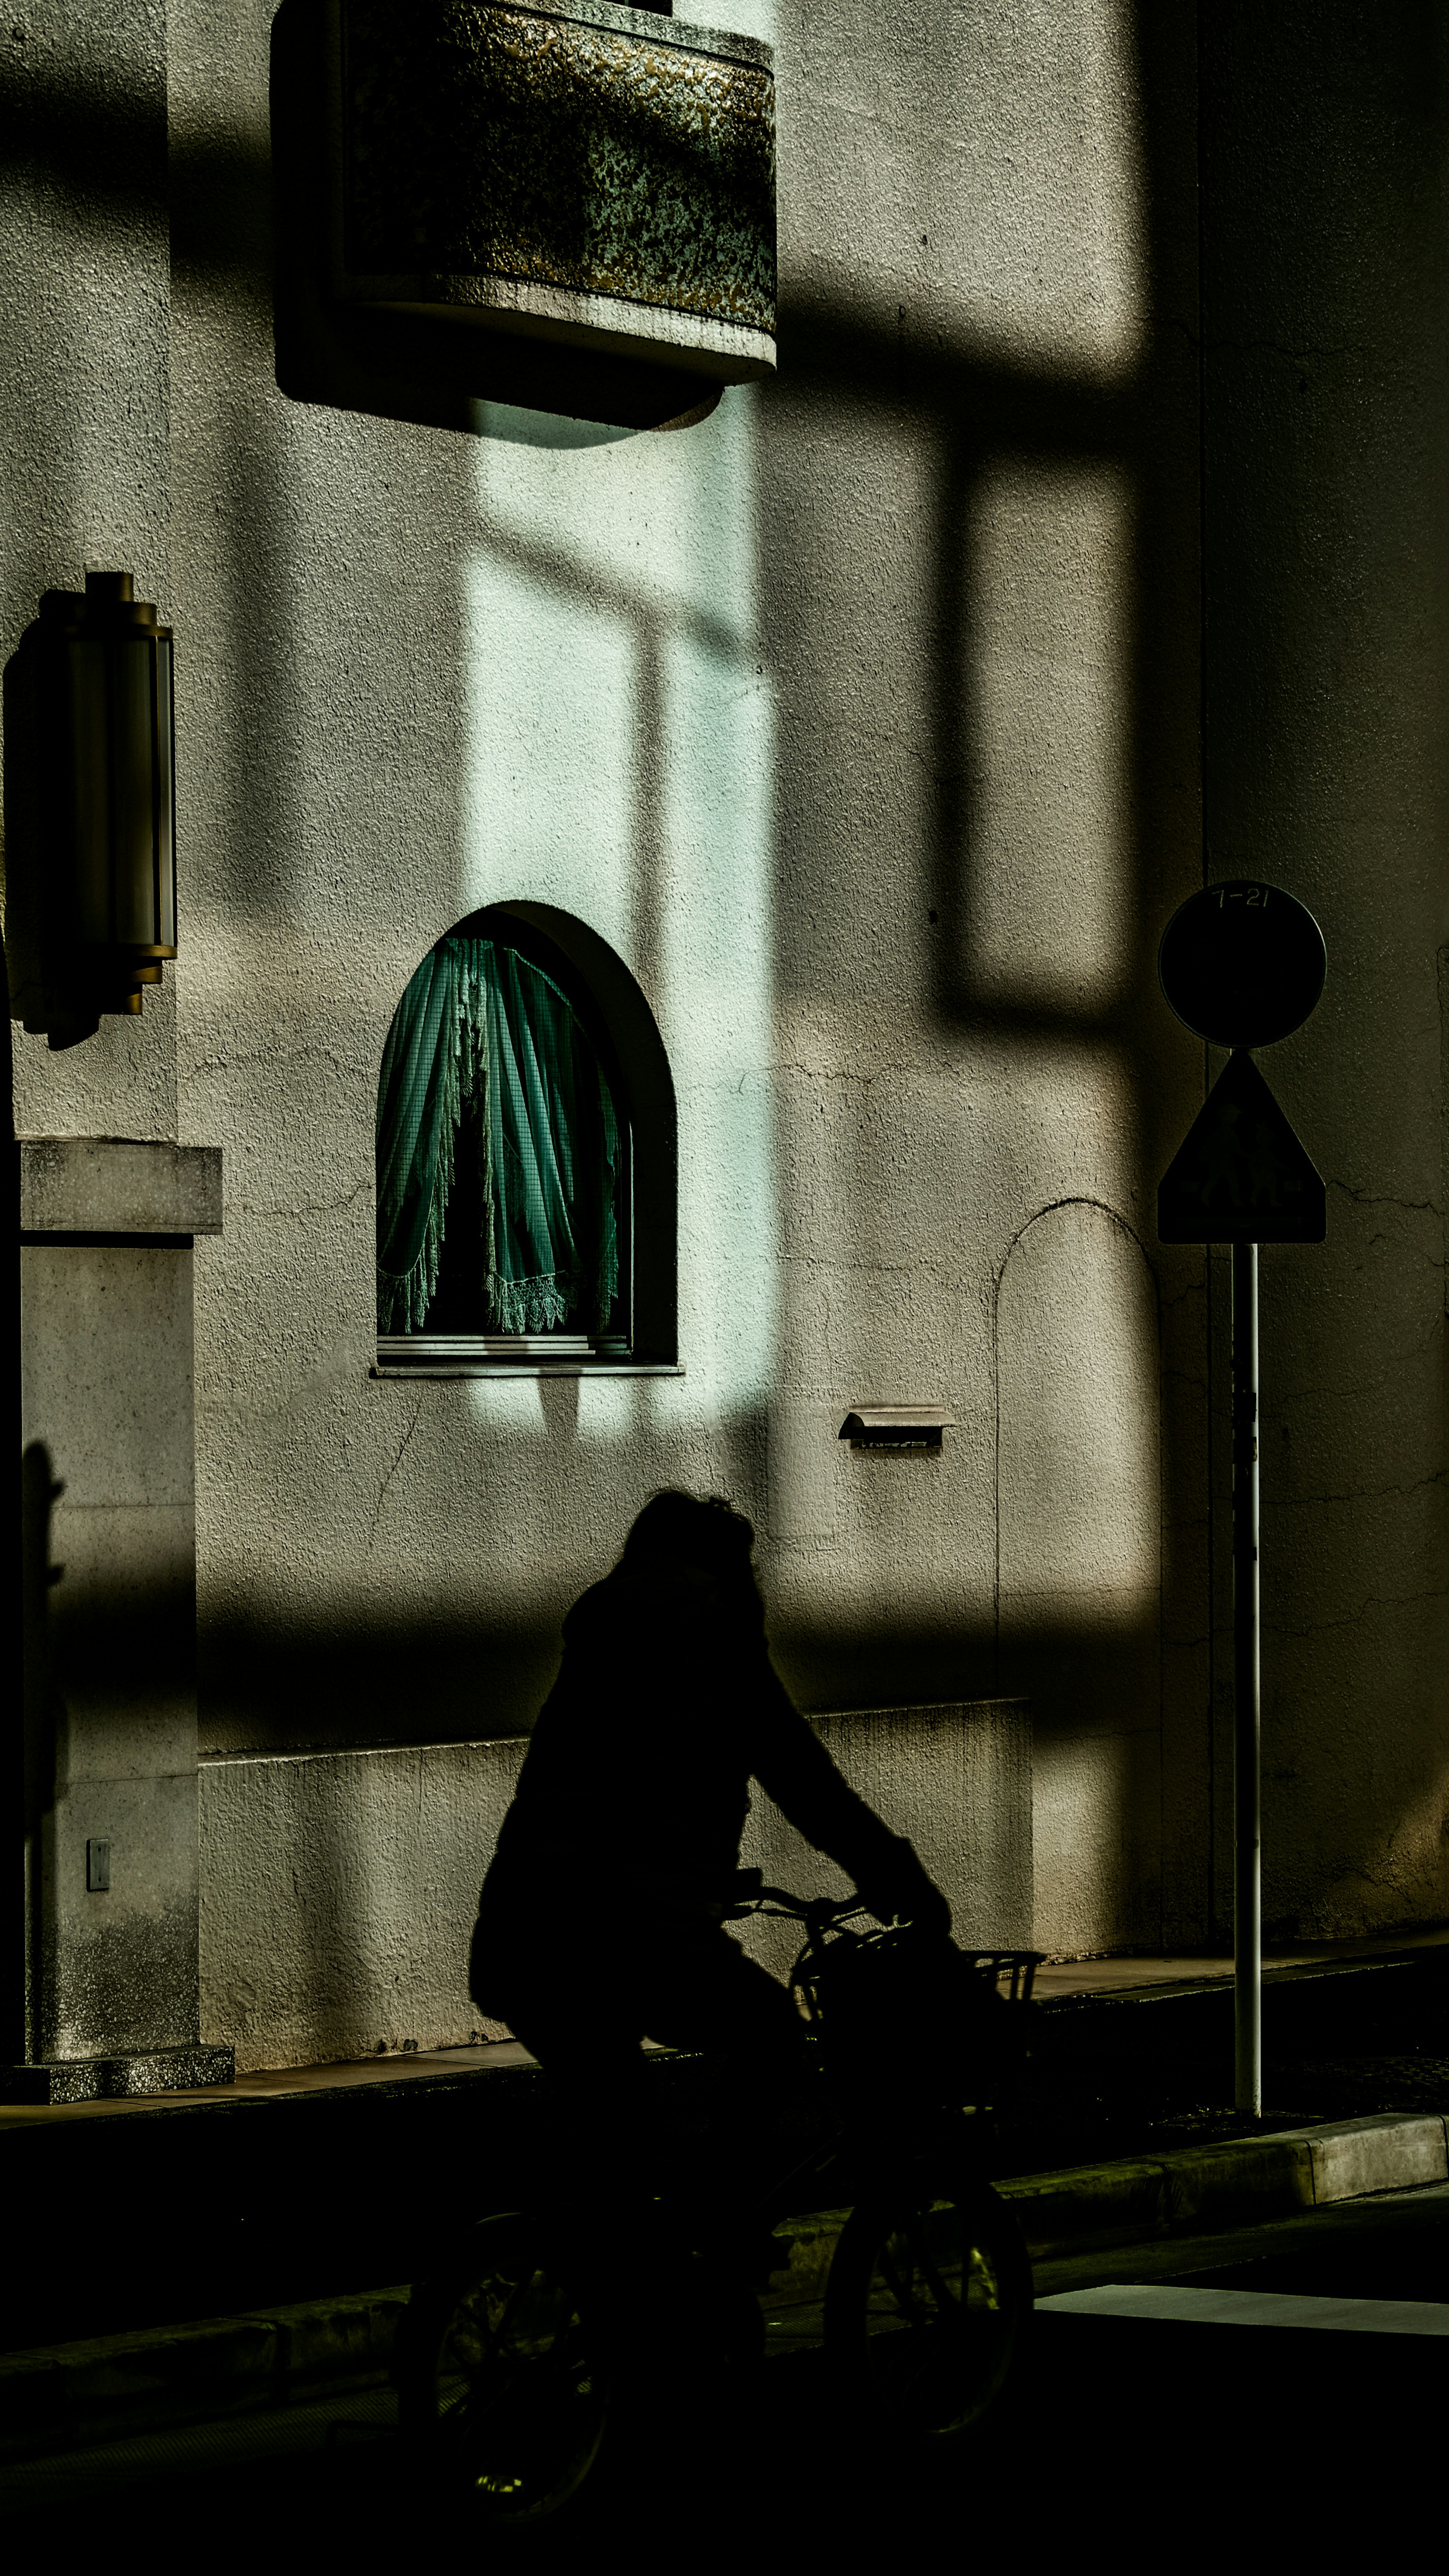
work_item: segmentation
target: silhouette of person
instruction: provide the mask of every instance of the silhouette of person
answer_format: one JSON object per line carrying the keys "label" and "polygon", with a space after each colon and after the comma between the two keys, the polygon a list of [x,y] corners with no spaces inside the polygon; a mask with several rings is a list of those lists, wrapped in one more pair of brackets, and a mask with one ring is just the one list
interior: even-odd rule
{"label": "silhouette of person", "polygon": [[565,2077],[595,2114],[618,2098],[621,2069],[640,2064],[643,2039],[710,2053],[756,2098],[778,2088],[800,2062],[804,2029],[791,1997],[725,1930],[753,1777],[807,1839],[849,1873],[869,1911],[949,1935],[951,1910],[906,1839],[896,1836],[847,1783],[773,1671],[752,1563],[753,1527],[724,1501],[665,1490],[640,1511],[613,1572],[586,1592],[565,1617],[562,1668],[539,1716],[481,1895],[470,1960],[470,1989],[481,2011],[506,2023],[544,2067]]}

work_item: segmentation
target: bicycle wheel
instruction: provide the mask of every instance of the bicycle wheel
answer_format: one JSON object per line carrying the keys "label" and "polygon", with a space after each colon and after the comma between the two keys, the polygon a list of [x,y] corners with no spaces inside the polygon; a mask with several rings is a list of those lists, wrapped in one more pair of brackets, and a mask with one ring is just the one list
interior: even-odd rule
{"label": "bicycle wheel", "polygon": [[1031,2315],[1033,2291],[1030,2261],[1016,2222],[990,2187],[972,2179],[937,2195],[906,2182],[856,2206],[841,2233],[827,2280],[823,2333],[847,2392],[874,2422],[909,2440],[937,2440],[966,2434],[989,2414],[1020,2355]]}
{"label": "bicycle wheel", "polygon": [[443,2480],[492,2526],[523,2526],[543,2521],[574,2499],[599,2456],[609,2411],[609,2376],[595,2319],[535,2223],[516,2212],[481,2225],[465,2257],[446,2274],[415,2289],[404,2321],[397,2370],[402,2430],[427,2442]]}

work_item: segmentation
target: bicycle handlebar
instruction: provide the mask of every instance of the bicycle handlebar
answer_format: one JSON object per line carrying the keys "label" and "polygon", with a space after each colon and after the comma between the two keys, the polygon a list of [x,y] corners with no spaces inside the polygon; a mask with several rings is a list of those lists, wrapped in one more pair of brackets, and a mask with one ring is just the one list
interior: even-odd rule
{"label": "bicycle handlebar", "polygon": [[870,1910],[857,1894],[842,1900],[808,1899],[766,1883],[761,1868],[740,1870],[736,1876],[736,1895],[725,1911],[725,1920],[737,1920],[756,1913],[798,1921],[813,1933]]}
{"label": "bicycle handlebar", "polygon": [[[806,1929],[807,1945],[796,1965],[797,1974],[815,1945],[821,1944],[824,1936],[855,1917],[871,1914],[872,1910],[858,1894],[841,1901],[826,1899],[807,1900],[765,1882],[762,1869],[752,1868],[736,1872],[734,1901],[723,1908],[715,1920],[739,1920],[754,1914],[795,1921]],[[1006,1979],[1005,2000],[1017,2004],[1031,2000],[1035,1971],[1043,1955],[1034,1951],[963,1949],[948,1935],[945,1946],[966,1966],[999,1990]],[[896,1929],[910,1929],[896,1917]]]}

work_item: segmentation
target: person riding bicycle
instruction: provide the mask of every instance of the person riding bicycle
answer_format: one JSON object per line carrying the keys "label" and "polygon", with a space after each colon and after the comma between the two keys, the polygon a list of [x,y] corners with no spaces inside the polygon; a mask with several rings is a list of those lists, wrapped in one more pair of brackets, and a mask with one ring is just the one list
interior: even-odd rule
{"label": "person riding bicycle", "polygon": [[481,2012],[504,2022],[544,2065],[572,2079],[597,2104],[646,2039],[720,2056],[767,2088],[799,2061],[803,2024],[785,1987],[749,1959],[724,1928],[754,1778],[805,1837],[847,1872],[880,1920],[908,1919],[941,1938],[950,1935],[951,1907],[914,1852],[847,1783],[776,1675],[769,1655],[749,1521],[721,1500],[665,1490],[639,1512],[615,1570],[581,1596],[564,1620],[562,1668],[539,1716],[481,1895],[470,1960],[470,1989]]}

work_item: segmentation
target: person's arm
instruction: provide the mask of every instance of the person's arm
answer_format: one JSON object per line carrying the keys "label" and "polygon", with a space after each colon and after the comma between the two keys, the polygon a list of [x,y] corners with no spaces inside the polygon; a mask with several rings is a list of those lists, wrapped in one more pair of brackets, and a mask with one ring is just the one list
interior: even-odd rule
{"label": "person's arm", "polygon": [[892,1834],[874,1809],[851,1788],[805,1718],[796,1710],[777,1674],[767,1661],[762,1691],[753,1767],[755,1777],[792,1824],[850,1875],[869,1910],[886,1923],[895,1915],[947,1936],[951,1927],[950,1904],[924,1868],[908,1838]]}

